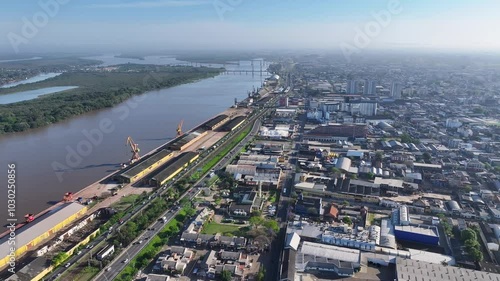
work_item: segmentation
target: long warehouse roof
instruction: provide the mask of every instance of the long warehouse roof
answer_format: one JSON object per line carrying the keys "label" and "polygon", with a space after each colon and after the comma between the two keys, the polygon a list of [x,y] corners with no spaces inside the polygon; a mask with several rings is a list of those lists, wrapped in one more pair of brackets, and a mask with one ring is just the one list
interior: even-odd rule
{"label": "long warehouse roof", "polygon": [[206,132],[206,130],[201,128],[199,128],[194,131],[190,133],[186,134],[183,135],[175,139],[173,143],[168,145],[170,146],[168,147],[177,147],[179,148],[184,145],[188,143],[199,136]]}
{"label": "long warehouse roof", "polygon": [[172,151],[164,149],[163,149],[159,151],[150,156],[145,159],[144,159],[135,165],[130,166],[129,168],[120,174],[121,175],[130,178],[135,176],[143,171],[155,163],[172,153]]}
{"label": "long warehouse roof", "polygon": [[[82,210],[84,206],[77,203],[67,203],[59,207],[46,213],[32,222],[16,230],[16,247],[22,247],[41,235],[47,232],[66,219]],[[9,253],[9,249],[12,245],[8,245],[9,234],[0,239],[0,253],[2,254],[1,258],[2,258]]]}
{"label": "long warehouse roof", "polygon": [[173,173],[190,161],[196,156],[198,155],[198,153],[192,152],[185,152],[180,155],[171,161],[164,165],[167,167],[165,168],[158,173],[152,177],[152,179],[158,181],[156,182],[161,182],[165,179],[167,178]]}
{"label": "long warehouse roof", "polygon": [[247,118],[243,116],[237,116],[231,120],[226,124],[224,126],[226,129],[231,130],[232,130],[237,126],[243,121]]}
{"label": "long warehouse roof", "polygon": [[210,128],[218,124],[222,121],[228,118],[228,116],[224,114],[221,114],[211,119],[204,123],[204,126],[210,127]]}

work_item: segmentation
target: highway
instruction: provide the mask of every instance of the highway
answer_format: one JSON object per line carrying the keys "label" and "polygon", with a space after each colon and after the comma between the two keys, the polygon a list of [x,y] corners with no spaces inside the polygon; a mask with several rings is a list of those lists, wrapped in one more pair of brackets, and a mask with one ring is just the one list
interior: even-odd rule
{"label": "highway", "polygon": [[[181,209],[176,207],[163,213],[160,217],[166,217],[166,221],[158,220],[151,224],[146,231],[143,232],[140,236],[136,238],[135,242],[125,248],[110,264],[93,279],[95,280],[112,280],[125,268],[132,258],[136,256],[148,243],[147,243],[150,238],[156,235],[161,231],[165,224],[169,223],[179,212]],[[199,191],[196,189],[192,189],[188,192],[183,194],[177,201],[178,202],[186,197],[191,201],[196,196]],[[140,244],[139,241],[143,241]]]}

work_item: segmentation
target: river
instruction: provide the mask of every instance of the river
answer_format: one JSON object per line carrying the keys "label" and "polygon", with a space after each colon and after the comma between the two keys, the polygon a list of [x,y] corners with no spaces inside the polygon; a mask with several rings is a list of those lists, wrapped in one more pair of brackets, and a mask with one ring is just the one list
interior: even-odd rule
{"label": "river", "polygon": [[18,85],[33,83],[41,81],[58,76],[62,74],[63,73],[42,73],[27,79],[14,82],[5,84],[1,86],[0,87],[1,88],[9,88],[14,87]]}
{"label": "river", "polygon": [[[241,101],[255,87],[259,87],[268,75],[254,74],[224,74],[192,83],[146,93],[114,107],[75,117],[69,120],[46,127],[15,134],[0,136],[0,167],[5,167],[0,174],[0,182],[7,183],[7,163],[16,163],[16,217],[21,218],[27,213],[38,213],[55,202],[60,201],[65,192],[75,192],[116,170],[120,164],[126,162],[130,157],[129,149],[125,144],[127,136],[131,136],[141,147],[141,152],[145,153],[174,137],[176,133],[176,127],[180,120],[184,120],[183,128],[187,130],[231,106],[236,98]],[[95,133],[99,129],[101,121],[111,123],[112,131],[102,132],[102,141],[93,143],[85,152],[83,157],[76,159],[70,156],[74,150],[83,149],[83,143],[89,143],[86,131]],[[1,184],[1,201],[0,218],[6,223],[7,209],[7,184]],[[252,64],[248,61],[233,65],[227,65],[227,69],[238,70],[250,70]],[[104,65],[115,64],[115,57],[110,57],[109,61],[102,57],[98,58],[105,61]],[[148,60],[120,59],[122,61],[144,63]],[[176,65],[179,61],[172,60]]]}
{"label": "river", "polygon": [[52,87],[42,88],[34,90],[25,91],[12,93],[10,94],[0,95],[0,104],[7,104],[14,103],[22,101],[34,99],[39,97],[45,95],[56,93],[72,89],[77,88],[76,86],[59,86],[57,87]]}

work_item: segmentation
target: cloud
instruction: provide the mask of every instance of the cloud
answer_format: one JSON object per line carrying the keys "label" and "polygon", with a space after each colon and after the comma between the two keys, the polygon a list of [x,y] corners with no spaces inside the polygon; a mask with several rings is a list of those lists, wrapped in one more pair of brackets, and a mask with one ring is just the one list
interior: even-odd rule
{"label": "cloud", "polygon": [[144,1],[127,3],[107,4],[94,4],[87,6],[93,8],[146,8],[169,7],[178,7],[195,6],[206,5],[212,3],[207,0],[160,0],[156,1]]}

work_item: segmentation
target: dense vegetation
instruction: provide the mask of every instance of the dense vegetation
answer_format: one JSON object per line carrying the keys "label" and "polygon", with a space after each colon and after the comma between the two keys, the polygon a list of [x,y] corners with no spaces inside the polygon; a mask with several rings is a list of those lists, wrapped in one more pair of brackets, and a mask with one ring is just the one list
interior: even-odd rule
{"label": "dense vegetation", "polygon": [[6,89],[0,89],[0,94],[16,92],[56,86],[78,86],[79,88],[49,95],[32,100],[4,105],[0,105],[0,133],[18,132],[47,125],[61,121],[73,116],[104,108],[111,107],[124,101],[133,96],[155,89],[170,87],[217,75],[222,70],[210,68],[141,66],[135,65],[125,65],[114,71],[108,72],[95,71],[87,72],[83,71],[67,72],[54,78],[32,84],[28,84]]}
{"label": "dense vegetation", "polygon": [[479,262],[483,260],[483,254],[481,250],[481,246],[479,241],[478,232],[475,227],[471,227],[471,228],[464,229],[461,233],[462,242],[466,248],[466,251],[468,254],[475,262]]}

